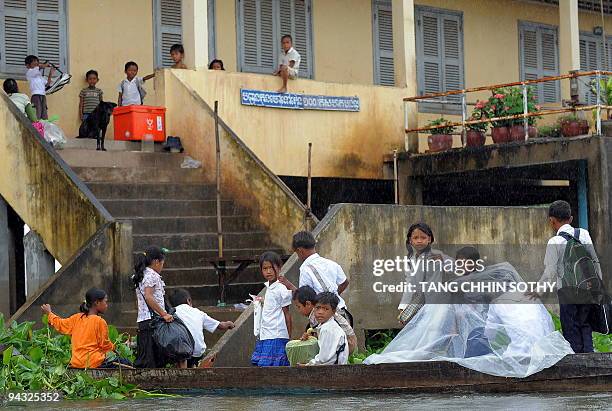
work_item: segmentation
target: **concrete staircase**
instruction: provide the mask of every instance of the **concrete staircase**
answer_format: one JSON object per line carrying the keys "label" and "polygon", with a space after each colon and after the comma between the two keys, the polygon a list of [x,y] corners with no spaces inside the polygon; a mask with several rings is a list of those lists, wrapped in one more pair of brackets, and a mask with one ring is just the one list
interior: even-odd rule
{"label": "concrete staircase", "polygon": [[[202,307],[205,311],[221,320],[234,320],[241,312],[233,308],[216,308],[219,292],[218,277],[213,267],[204,260],[217,255],[217,235],[215,186],[204,183],[202,169],[181,169],[184,154],[157,152],[150,153],[140,152],[140,143],[106,141],[107,152],[95,152],[95,140],[70,140],[60,154],[86,183],[93,193],[116,219],[131,220],[133,227],[133,243],[134,253],[144,250],[148,245],[156,245],[171,250],[166,260],[163,276],[169,295],[178,287],[189,289],[196,306]],[[222,198],[222,216],[225,255],[256,256],[269,249],[281,252],[281,248],[270,243],[267,233],[253,221],[249,215],[230,198]],[[257,294],[263,286],[263,280],[257,266],[253,265],[245,270],[225,291],[227,304],[242,303],[250,293]],[[125,323],[118,325],[122,330],[134,332],[136,313],[134,304],[133,311],[125,312]],[[207,338],[209,345],[216,339],[216,334]]]}

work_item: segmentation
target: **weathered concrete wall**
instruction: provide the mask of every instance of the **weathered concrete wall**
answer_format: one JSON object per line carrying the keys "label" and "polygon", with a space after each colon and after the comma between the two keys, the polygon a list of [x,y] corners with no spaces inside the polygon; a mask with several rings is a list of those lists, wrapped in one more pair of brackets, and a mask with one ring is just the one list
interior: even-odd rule
{"label": "weathered concrete wall", "polygon": [[[287,248],[292,235],[302,227],[305,207],[277,176],[273,174],[231,129],[221,121],[220,126],[220,136],[222,179],[222,194],[232,198],[248,210],[253,217],[267,230],[273,243]],[[175,76],[176,71],[163,70],[163,76],[157,79],[159,90],[164,90],[163,100],[167,108],[167,129],[169,135],[180,136],[186,151],[191,156],[203,162],[204,178],[213,183],[216,177],[215,127],[214,116],[210,106],[192,89]]]}
{"label": "weathered concrete wall", "polygon": [[[291,110],[246,106],[241,104],[240,89],[275,90],[280,87],[279,78],[268,75],[207,71],[175,70],[174,74],[195,90],[210,106],[218,99],[220,116],[243,140],[248,147],[277,175],[307,176],[307,162],[308,142],[312,142],[312,172],[314,176],[330,177],[382,178],[382,157],[395,149],[404,147],[404,116],[402,100],[405,95],[404,89],[353,84],[326,83],[309,80],[290,81],[290,92],[334,96],[359,96],[361,106],[360,112],[339,112],[307,110]],[[175,123],[168,119],[168,128],[171,135]],[[166,93],[174,90],[166,86]]]}
{"label": "weathered concrete wall", "polygon": [[[406,255],[405,240],[408,228],[413,222],[426,221],[433,229],[437,245],[445,252],[453,256],[457,248],[467,245],[476,245],[489,262],[508,261],[515,265],[525,280],[539,278],[546,244],[550,235],[545,224],[547,209],[543,207],[440,207],[342,204],[333,207],[312,233],[317,237],[317,249],[320,254],[341,264],[351,283],[343,296],[355,319],[355,330],[362,345],[364,339],[363,330],[397,328],[397,307],[401,299],[402,293],[378,293],[373,290],[373,282],[380,281],[387,285],[398,284],[405,279],[403,272],[386,273],[381,277],[374,277],[372,267],[374,259],[389,259]],[[212,350],[218,352],[218,364],[225,366],[241,366],[248,365],[255,341],[252,332],[252,310],[247,310],[239,318],[236,329],[228,332]],[[297,281],[299,263],[294,255],[285,266],[288,279]],[[292,310],[295,319],[301,317]]]}
{"label": "weathered concrete wall", "polygon": [[124,306],[122,302],[122,294],[129,278],[129,264],[120,257],[115,257],[116,250],[124,248],[129,245],[129,237],[126,245],[125,231],[131,233],[131,224],[127,223],[113,222],[102,226],[84,246],[80,248],[58,273],[47,280],[35,294],[28,296],[27,302],[11,317],[11,321],[40,321],[42,314],[39,306],[45,303],[51,304],[54,312],[61,316],[68,316],[75,313],[84,299],[86,291],[90,288],[95,287],[105,290],[109,297],[109,310],[105,316],[106,320],[111,323],[120,316]]}
{"label": "weathered concrete wall", "polygon": [[52,148],[40,138],[29,122],[8,99],[5,94],[0,93],[0,169],[0,194],[33,231],[38,232],[44,241],[45,246],[54,257],[63,264],[84,244],[103,223],[113,220],[111,216]]}

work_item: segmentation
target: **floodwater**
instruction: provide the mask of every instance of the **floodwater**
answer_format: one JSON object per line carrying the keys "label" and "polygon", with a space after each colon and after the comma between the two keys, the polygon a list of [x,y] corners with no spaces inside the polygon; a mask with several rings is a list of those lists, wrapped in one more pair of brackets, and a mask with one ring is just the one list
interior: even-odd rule
{"label": "floodwater", "polygon": [[575,394],[524,394],[502,395],[466,394],[430,394],[426,395],[391,392],[385,393],[356,394],[319,393],[297,394],[265,394],[254,392],[224,391],[215,393],[193,392],[186,393],[180,398],[134,400],[109,402],[101,401],[84,401],[64,402],[53,404],[31,404],[26,407],[9,407],[13,409],[78,410],[121,410],[132,409],[182,411],[207,409],[216,411],[255,410],[297,410],[301,411],[324,410],[412,410],[455,410],[459,411],[488,410],[546,411],[579,410],[612,410],[612,393]]}

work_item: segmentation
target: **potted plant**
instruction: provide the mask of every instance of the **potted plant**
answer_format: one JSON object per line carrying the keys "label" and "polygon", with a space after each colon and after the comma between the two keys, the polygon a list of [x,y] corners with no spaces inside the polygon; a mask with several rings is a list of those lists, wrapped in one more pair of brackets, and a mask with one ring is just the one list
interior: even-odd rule
{"label": "potted plant", "polygon": [[[600,79],[600,97],[599,101],[600,103],[608,106],[612,106],[612,76],[607,79]],[[606,109],[607,120],[602,120],[602,134],[608,136],[612,136],[612,120],[610,114],[610,109]],[[591,81],[591,91],[595,96],[597,95],[596,86],[596,79]],[[593,110],[593,118],[595,121],[596,115],[596,110]],[[588,130],[587,132],[582,134],[588,134]]]}
{"label": "potted plant", "polygon": [[438,152],[447,150],[452,148],[453,138],[453,134],[455,131],[455,127],[450,125],[450,122],[443,118],[439,118],[429,122],[427,126],[440,126],[435,129],[432,129],[432,134],[428,138],[428,144],[430,152]]}
{"label": "potted plant", "polygon": [[[494,90],[486,105],[487,115],[491,118],[524,114],[523,95],[522,87],[507,87]],[[521,141],[525,139],[524,119],[520,119],[493,121],[492,136],[495,143],[502,143],[512,141]],[[527,108],[528,113],[538,112],[540,108],[535,102],[532,88],[528,86],[527,97]],[[530,138],[537,137],[537,130],[535,126],[536,117],[528,117],[528,123],[529,127],[528,132]]]}
{"label": "potted plant", "polygon": [[544,138],[556,138],[561,137],[561,132],[560,128],[556,123],[555,125],[547,126],[543,126],[538,128],[538,135]]}
{"label": "potted plant", "polygon": [[[471,147],[476,147],[483,146],[487,137],[485,135],[487,127],[487,123],[477,123],[475,124],[470,124],[466,125],[467,132],[466,133],[466,146]],[[472,113],[472,114],[468,120],[480,120],[486,118],[486,112],[485,114],[484,109],[486,102],[481,101],[477,101],[475,108]]]}
{"label": "potted plant", "polygon": [[566,115],[559,118],[558,123],[560,127],[562,135],[565,137],[573,137],[581,135],[588,134],[589,129],[589,125],[587,120],[580,119],[574,114],[569,114],[571,115]]}

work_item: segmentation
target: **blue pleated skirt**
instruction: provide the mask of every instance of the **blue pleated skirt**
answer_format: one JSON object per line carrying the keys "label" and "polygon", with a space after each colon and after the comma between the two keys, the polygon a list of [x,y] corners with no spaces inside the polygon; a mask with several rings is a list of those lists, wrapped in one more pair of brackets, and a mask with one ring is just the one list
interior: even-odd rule
{"label": "blue pleated skirt", "polygon": [[251,362],[253,365],[262,367],[269,366],[289,366],[290,364],[286,354],[285,347],[289,340],[281,338],[274,339],[258,340],[256,344],[255,350],[252,355]]}

